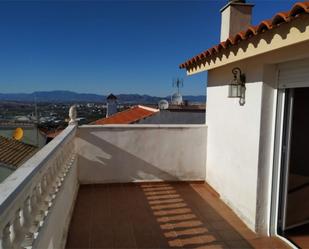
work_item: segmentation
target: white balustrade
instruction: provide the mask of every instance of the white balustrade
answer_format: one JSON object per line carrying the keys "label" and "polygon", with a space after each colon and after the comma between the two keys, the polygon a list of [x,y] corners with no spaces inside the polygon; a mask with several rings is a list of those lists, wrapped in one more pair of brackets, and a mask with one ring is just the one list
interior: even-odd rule
{"label": "white balustrade", "polygon": [[1,242],[1,249],[12,248],[11,235],[10,228],[10,226],[11,228],[10,223],[7,223],[3,229],[2,231]]}
{"label": "white balustrade", "polygon": [[20,225],[21,221],[20,210],[18,210],[15,212],[15,216],[13,218],[12,227],[11,232],[12,230],[12,247],[15,248],[19,248],[18,246],[20,243],[22,239],[21,224]]}
{"label": "white balustrade", "polygon": [[37,160],[29,160],[11,175],[2,185],[6,184],[6,188],[7,192],[0,196],[0,249],[12,249],[31,248],[35,240],[40,235],[40,230],[44,225],[44,221],[51,211],[53,206],[57,200],[57,196],[75,160],[74,140],[76,125],[70,125],[66,130],[38,152],[35,156]]}
{"label": "white balustrade", "polygon": [[22,247],[24,248],[31,245],[33,236],[32,229],[32,218],[33,220],[32,211],[32,204],[31,199],[29,196],[24,203],[24,205],[22,215],[23,215],[22,220],[22,229],[24,236],[24,238],[21,244]]}

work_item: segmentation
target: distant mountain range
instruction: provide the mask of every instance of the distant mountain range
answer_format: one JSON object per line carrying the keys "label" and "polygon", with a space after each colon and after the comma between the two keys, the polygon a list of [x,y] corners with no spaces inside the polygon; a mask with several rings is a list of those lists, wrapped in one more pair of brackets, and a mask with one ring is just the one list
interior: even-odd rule
{"label": "distant mountain range", "polygon": [[[95,102],[102,103],[106,102],[106,95],[89,94],[72,92],[70,91],[45,91],[47,92],[40,91],[42,92],[24,93],[8,93],[6,94],[0,93],[0,101],[9,101],[30,102],[34,102],[35,100],[38,102],[48,102],[52,103],[67,102]],[[162,97],[151,96],[147,95],[131,94],[120,94],[115,96],[117,96],[119,103],[136,104],[136,103],[145,104],[156,104],[159,100],[164,99],[170,100],[170,96]],[[205,95],[192,96],[190,95],[186,95],[182,98],[191,102],[201,103],[205,103],[206,99]]]}

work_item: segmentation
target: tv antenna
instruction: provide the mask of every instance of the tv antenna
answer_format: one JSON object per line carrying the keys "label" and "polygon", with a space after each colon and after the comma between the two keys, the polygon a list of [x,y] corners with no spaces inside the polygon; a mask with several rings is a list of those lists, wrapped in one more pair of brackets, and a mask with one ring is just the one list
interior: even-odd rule
{"label": "tv antenna", "polygon": [[183,79],[178,78],[174,78],[173,81],[173,85],[172,83],[173,87],[176,87],[177,89],[178,94],[180,94],[180,88],[184,87],[183,86]]}

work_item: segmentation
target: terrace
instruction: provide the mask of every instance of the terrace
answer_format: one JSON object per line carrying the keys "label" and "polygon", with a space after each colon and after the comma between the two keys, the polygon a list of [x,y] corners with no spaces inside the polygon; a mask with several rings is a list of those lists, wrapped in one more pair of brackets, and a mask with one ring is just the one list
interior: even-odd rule
{"label": "terrace", "polygon": [[275,238],[267,238],[254,233],[223,203],[215,192],[205,183],[206,145],[207,125],[130,125],[78,126],[72,123],[59,135],[24,164],[2,183],[0,198],[0,248],[173,248],[285,248],[285,244]]}

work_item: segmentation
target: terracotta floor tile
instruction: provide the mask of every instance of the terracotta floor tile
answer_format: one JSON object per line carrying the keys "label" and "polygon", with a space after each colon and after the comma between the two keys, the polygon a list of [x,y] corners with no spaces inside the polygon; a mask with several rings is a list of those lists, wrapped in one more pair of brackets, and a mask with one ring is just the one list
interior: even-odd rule
{"label": "terracotta floor tile", "polygon": [[164,194],[166,195],[152,196],[148,196],[147,199],[151,201],[152,200],[161,200],[168,199],[172,199],[176,198],[175,199],[180,197],[180,195],[176,194]]}
{"label": "terracotta floor tile", "polygon": [[281,241],[268,238],[260,238],[245,226],[243,222],[214,194],[203,183],[193,184],[183,182],[179,183],[161,183],[121,184],[81,185],[79,191],[70,225],[67,241],[66,248],[112,248],[146,248],[150,249],[181,248],[211,249],[240,248],[244,249],[249,248],[274,248],[283,249],[284,245]]}
{"label": "terracotta floor tile", "polygon": [[205,227],[199,227],[195,228],[190,228],[181,230],[177,230],[176,233],[178,237],[184,236],[193,235],[205,234],[209,233],[209,230]]}
{"label": "terracotta floor tile", "polygon": [[202,246],[203,244],[203,242],[201,238],[200,237],[200,236],[191,236],[187,238],[183,238],[179,240],[183,248],[194,248],[198,246]]}
{"label": "terracotta floor tile", "polygon": [[170,190],[174,190],[174,188],[170,186],[164,186],[162,187],[154,187],[144,188],[143,190],[145,193],[155,191],[163,191]]}
{"label": "terracotta floor tile", "polygon": [[171,248],[183,248],[181,241],[178,239],[171,239],[173,240],[168,240],[168,246]]}
{"label": "terracotta floor tile", "polygon": [[251,245],[245,240],[237,240],[233,241],[225,241],[226,245],[231,249],[252,249],[252,245]]}
{"label": "terracotta floor tile", "polygon": [[179,198],[172,198],[174,199],[160,200],[155,200],[149,201],[149,205],[165,204],[168,203],[183,203],[183,199]]}
{"label": "terracotta floor tile", "polygon": [[241,234],[234,230],[219,230],[218,233],[221,238],[225,241],[234,240],[241,240],[244,238],[241,235]]}
{"label": "terracotta floor tile", "polygon": [[212,243],[208,243],[208,244],[196,247],[194,248],[197,249],[229,249],[229,247],[223,242],[214,242]]}
{"label": "terracotta floor tile", "polygon": [[193,211],[189,208],[174,208],[176,209],[162,210],[158,211],[154,211],[154,215],[157,216],[167,216],[174,215],[187,214],[191,214],[192,212]]}
{"label": "terracotta floor tile", "polygon": [[172,222],[182,221],[193,220],[197,219],[196,215],[191,213],[187,214],[173,215],[171,215],[157,218],[157,221],[161,223]]}
{"label": "terracotta floor tile", "polygon": [[114,248],[114,236],[113,231],[109,228],[110,229],[106,229],[106,225],[105,227],[103,223],[102,225],[93,227],[91,235],[90,248]]}
{"label": "terracotta floor tile", "polygon": [[[157,248],[158,246],[157,241],[151,233],[143,233],[145,234],[136,235],[136,242],[137,248],[149,248],[149,249],[153,248]],[[166,244],[165,246],[167,246]]]}
{"label": "terracotta floor tile", "polygon": [[216,221],[210,222],[210,225],[216,230],[230,230],[234,228],[227,222],[223,220],[219,221]]}
{"label": "terracotta floor tile", "polygon": [[237,230],[235,229],[237,231],[240,233],[243,238],[247,240],[251,240],[260,238],[262,237],[248,229],[238,228],[237,226]]}
{"label": "terracotta floor tile", "polygon": [[187,207],[187,204],[183,202],[179,202],[177,203],[167,204],[151,205],[151,209],[154,210],[158,210],[173,209],[178,208]]}
{"label": "terracotta floor tile", "polygon": [[[191,228],[203,226],[203,223],[199,220],[189,220],[187,221],[183,221],[175,223],[170,223],[169,225],[173,225],[171,226],[175,229],[176,228]],[[164,225],[161,225],[161,227],[164,231],[165,228],[165,225],[166,225],[168,224],[164,224]]]}
{"label": "terracotta floor tile", "polygon": [[176,190],[172,189],[173,190],[169,190],[155,191],[144,191],[145,195],[148,196],[153,196],[153,195],[157,196],[169,194],[175,194],[177,193]]}
{"label": "terracotta floor tile", "polygon": [[284,243],[280,241],[273,240],[269,238],[258,238],[260,239],[248,240],[248,242],[254,247],[252,248],[263,249],[285,249],[287,248],[285,244],[286,243]]}
{"label": "terracotta floor tile", "polygon": [[[290,246],[282,241],[281,239],[273,237],[274,238],[270,238],[270,239],[272,242],[272,244],[276,247],[274,248],[286,249],[290,249]],[[306,248],[309,248],[309,247],[305,246],[303,247],[299,247],[304,249]]]}
{"label": "terracotta floor tile", "polygon": [[113,229],[114,243],[114,248],[137,248],[136,242],[136,238],[133,232],[133,229],[131,224],[127,224],[123,223],[124,224],[115,225]]}

